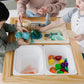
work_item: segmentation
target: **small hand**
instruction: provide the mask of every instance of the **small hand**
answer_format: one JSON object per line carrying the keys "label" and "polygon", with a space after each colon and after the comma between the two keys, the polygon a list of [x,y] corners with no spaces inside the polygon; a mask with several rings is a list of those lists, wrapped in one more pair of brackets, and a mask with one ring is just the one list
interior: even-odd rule
{"label": "small hand", "polygon": [[25,42],[22,38],[18,38],[20,39],[17,39],[17,42],[19,46],[24,45],[29,45],[29,43]]}
{"label": "small hand", "polygon": [[76,41],[80,41],[84,40],[84,34],[78,34],[80,35],[76,35],[73,39]]}
{"label": "small hand", "polygon": [[38,10],[38,13],[41,15],[46,15],[49,11],[49,7],[45,6],[41,8]]}
{"label": "small hand", "polygon": [[28,16],[24,13],[20,13],[19,16],[19,21],[22,26],[22,18],[24,18],[28,19]]}
{"label": "small hand", "polygon": [[18,26],[17,29],[18,30],[23,33],[24,31],[27,32],[29,31],[26,29],[26,28]]}
{"label": "small hand", "polygon": [[39,27],[37,26],[33,29],[35,29],[42,33],[47,30],[44,28],[46,27]]}

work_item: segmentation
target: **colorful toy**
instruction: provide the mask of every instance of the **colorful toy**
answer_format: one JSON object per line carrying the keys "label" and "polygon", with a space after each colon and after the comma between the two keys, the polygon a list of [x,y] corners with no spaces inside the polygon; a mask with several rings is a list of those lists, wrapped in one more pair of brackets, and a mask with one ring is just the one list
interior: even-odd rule
{"label": "colorful toy", "polygon": [[49,34],[45,34],[45,37],[49,37],[51,35]]}
{"label": "colorful toy", "polygon": [[55,62],[55,60],[53,59],[51,59],[48,61],[49,65],[53,65]]}
{"label": "colorful toy", "polygon": [[65,66],[68,66],[68,62],[66,61],[64,62]]}
{"label": "colorful toy", "polygon": [[48,12],[46,15],[46,26],[52,22],[50,21],[49,20],[50,16]]}
{"label": "colorful toy", "polygon": [[51,73],[56,73],[56,68],[55,67],[51,67],[50,70]]}
{"label": "colorful toy", "polygon": [[50,60],[51,59],[55,59],[54,55],[51,55],[47,58]]}
{"label": "colorful toy", "polygon": [[61,63],[62,68],[65,68],[65,64],[63,63]]}
{"label": "colorful toy", "polygon": [[40,36],[40,32],[37,31],[39,30],[33,30],[33,35],[34,33],[35,37],[39,38]]}
{"label": "colorful toy", "polygon": [[64,38],[61,33],[60,31],[55,32],[57,33],[52,33],[51,31],[49,38],[52,40],[64,40]]}
{"label": "colorful toy", "polygon": [[60,64],[56,64],[55,66],[56,70],[62,69],[61,65]]}
{"label": "colorful toy", "polygon": [[22,38],[26,40],[29,39],[29,33],[28,32],[24,32],[23,34],[22,32]]}
{"label": "colorful toy", "polygon": [[67,68],[66,65],[64,69],[68,72],[68,66]]}
{"label": "colorful toy", "polygon": [[57,71],[57,74],[63,74],[63,72],[61,71]]}
{"label": "colorful toy", "polygon": [[29,33],[28,32],[20,33],[22,32],[17,32],[15,35],[16,38],[23,38],[25,40],[29,39]]}
{"label": "colorful toy", "polygon": [[60,59],[61,61],[62,56],[55,56],[55,59],[59,61]]}
{"label": "colorful toy", "polygon": [[69,73],[65,71],[66,72],[62,72],[65,74]]}
{"label": "colorful toy", "polygon": [[30,65],[29,65],[21,72],[19,73],[26,74],[34,74],[38,71]]}
{"label": "colorful toy", "polygon": [[66,57],[64,61],[67,61],[67,59]]}
{"label": "colorful toy", "polygon": [[65,61],[61,59],[59,62],[59,64],[65,63],[63,62]]}
{"label": "colorful toy", "polygon": [[15,35],[16,38],[22,38],[22,33],[21,32],[17,32]]}
{"label": "colorful toy", "polygon": [[67,71],[64,69],[59,70],[63,72],[63,73]]}

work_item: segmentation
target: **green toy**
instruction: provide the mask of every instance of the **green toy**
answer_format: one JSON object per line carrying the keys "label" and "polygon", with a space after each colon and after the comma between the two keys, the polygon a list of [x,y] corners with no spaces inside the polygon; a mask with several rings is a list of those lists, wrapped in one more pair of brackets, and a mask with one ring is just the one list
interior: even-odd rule
{"label": "green toy", "polygon": [[63,74],[63,72],[61,71],[57,71],[57,74]]}
{"label": "green toy", "polygon": [[56,70],[62,69],[61,65],[60,64],[56,64],[55,66]]}
{"label": "green toy", "polygon": [[37,30],[33,30],[33,35],[34,33],[35,37],[40,37],[40,32]]}

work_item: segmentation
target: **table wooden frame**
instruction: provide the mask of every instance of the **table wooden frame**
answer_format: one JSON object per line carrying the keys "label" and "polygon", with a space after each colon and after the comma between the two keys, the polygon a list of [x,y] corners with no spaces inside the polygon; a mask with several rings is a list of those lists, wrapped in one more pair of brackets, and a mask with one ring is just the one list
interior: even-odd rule
{"label": "table wooden frame", "polygon": [[[44,45],[71,45],[74,58],[78,74],[77,72],[77,75],[34,75],[14,76],[13,73],[13,65],[14,51],[8,52],[5,54],[4,68],[3,71],[3,84],[72,84],[70,83],[75,84],[84,84],[84,62],[83,58],[81,54],[80,46],[72,39],[70,37],[70,43],[61,43],[45,44],[41,44]],[[32,21],[43,21],[46,19],[43,17],[37,17],[33,18],[28,18]],[[10,23],[12,24],[16,24],[18,19],[19,18],[14,17],[12,19],[11,17]],[[14,35],[14,33],[10,33],[9,36],[9,42],[13,41],[15,40]],[[70,26],[70,25],[71,24],[66,24],[67,28],[68,29],[72,28]],[[50,19],[54,21],[56,18],[57,17],[51,17]],[[37,45],[36,43],[35,45]]]}

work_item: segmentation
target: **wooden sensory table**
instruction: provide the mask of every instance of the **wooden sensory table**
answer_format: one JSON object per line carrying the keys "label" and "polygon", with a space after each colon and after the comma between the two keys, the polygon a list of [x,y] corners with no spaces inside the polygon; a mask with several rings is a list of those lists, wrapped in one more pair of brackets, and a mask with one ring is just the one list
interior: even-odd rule
{"label": "wooden sensory table", "polygon": [[[5,54],[4,68],[3,71],[3,84],[84,84],[84,62],[83,58],[81,54],[80,46],[72,39],[70,37],[70,43],[47,43],[47,44],[45,43],[39,45],[72,45],[71,46],[73,54],[75,60],[74,60],[76,65],[77,71],[77,75],[32,75],[18,76],[14,76],[13,73],[13,65],[14,51],[9,52]],[[43,21],[46,19],[43,17],[39,17],[35,18],[28,18],[32,21]],[[9,42],[13,41],[15,40],[14,35],[14,33],[10,33],[9,36]],[[11,19],[10,23],[15,24],[17,23],[18,18],[15,17],[11,18]],[[70,31],[71,26],[70,28],[70,24],[66,24],[68,30],[69,29]],[[49,18],[54,21],[56,18],[54,17]],[[34,45],[38,45],[40,44],[32,44]]]}

